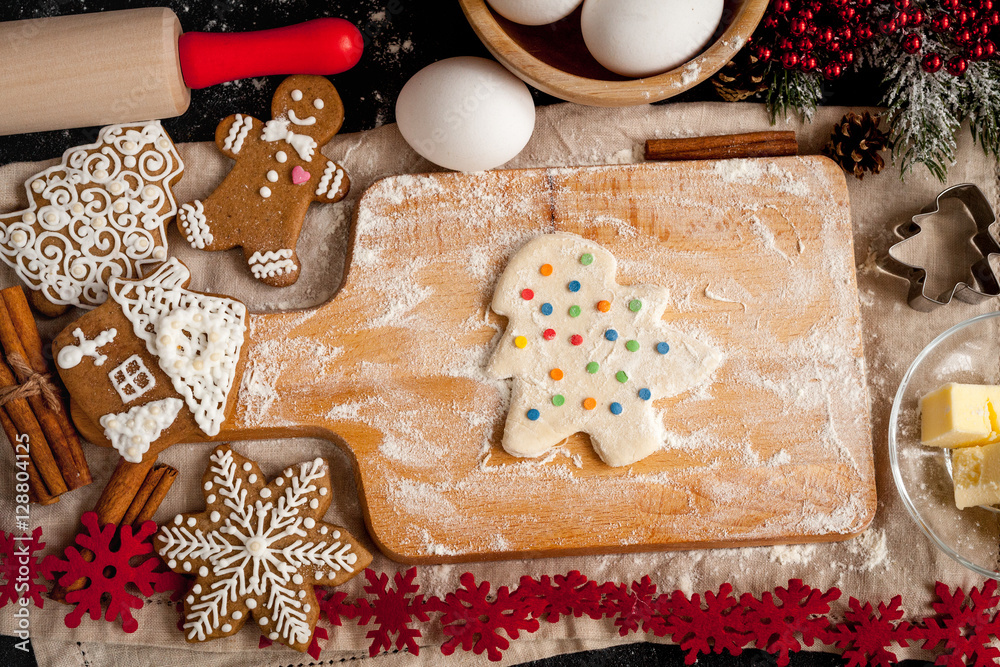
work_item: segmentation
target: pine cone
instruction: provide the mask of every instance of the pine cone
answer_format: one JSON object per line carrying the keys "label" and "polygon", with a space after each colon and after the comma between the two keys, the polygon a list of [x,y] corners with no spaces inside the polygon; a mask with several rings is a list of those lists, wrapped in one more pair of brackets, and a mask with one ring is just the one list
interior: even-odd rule
{"label": "pine cone", "polygon": [[863,115],[848,113],[834,126],[830,141],[823,152],[839,164],[844,170],[861,180],[867,171],[877,175],[885,165],[880,151],[893,148],[887,134],[879,129],[880,117],[865,111]]}
{"label": "pine cone", "polygon": [[764,80],[767,67],[767,63],[761,61],[754,55],[750,53],[751,48],[744,48],[711,79],[717,94],[725,101],[734,102],[743,100],[765,89],[767,85]]}

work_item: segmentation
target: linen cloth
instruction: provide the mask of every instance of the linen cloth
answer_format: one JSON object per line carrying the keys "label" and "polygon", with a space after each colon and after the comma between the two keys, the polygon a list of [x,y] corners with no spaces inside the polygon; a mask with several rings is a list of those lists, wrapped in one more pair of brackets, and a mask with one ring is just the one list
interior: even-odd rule
{"label": "linen cloth", "polygon": [[[929,204],[944,186],[920,168],[900,183],[898,170],[890,166],[881,174],[860,181],[848,176],[869,388],[879,507],[871,528],[860,537],[841,543],[558,558],[418,567],[417,580],[423,593],[443,595],[457,588],[462,572],[473,572],[477,580],[515,587],[522,575],[562,574],[575,569],[594,580],[630,582],[648,574],[661,591],[705,592],[729,581],[737,593],[770,590],[796,577],[817,588],[838,587],[845,593],[835,608],[841,609],[850,595],[873,603],[901,593],[908,615],[929,615],[935,579],[966,589],[982,581],[936,549],[907,515],[891,478],[887,449],[887,422],[893,395],[906,368],[923,346],[954,323],[998,307],[996,299],[977,306],[956,303],[928,314],[914,311],[905,304],[906,282],[877,270],[876,261],[894,241],[891,230]],[[238,250],[215,254],[192,251],[171,225],[170,250],[193,270],[191,289],[234,295],[254,311],[310,307],[326,301],[336,290],[342,275],[351,213],[362,192],[377,179],[394,174],[440,171],[407,147],[394,124],[366,132],[335,137],[321,152],[345,166],[352,180],[352,191],[343,203],[311,206],[298,247],[303,270],[297,285],[278,290],[252,280]],[[173,606],[163,594],[135,612],[140,629],[129,636],[119,624],[85,619],[77,629],[68,629],[62,621],[70,608],[52,601],[31,610],[32,642],[40,667],[197,665],[217,667],[323,664],[368,656],[368,629],[351,623],[332,628],[319,662],[280,646],[258,651],[259,633],[248,627],[235,636],[198,645],[185,644]],[[696,103],[605,110],[568,104],[539,108],[535,132],[529,144],[507,168],[592,165],[641,161],[643,142],[649,138],[721,134],[772,129],[766,110],[755,104]],[[290,464],[323,455],[332,463],[335,497],[325,520],[347,527],[375,556],[372,569],[390,574],[409,568],[381,556],[366,533],[348,457],[324,440],[302,439],[237,443],[239,452],[258,460],[269,477]],[[512,641],[501,665],[632,641],[669,641],[638,633],[622,639],[610,620],[564,618]],[[116,451],[84,445],[95,482],[47,507],[32,506],[31,525],[43,527],[47,553],[61,551],[79,528],[79,514],[92,508],[119,457]],[[174,445],[159,457],[182,472],[154,519],[162,523],[181,511],[201,511],[204,505],[199,486],[211,445]],[[232,164],[209,142],[179,146],[187,170],[174,192],[179,203],[208,196]],[[971,182],[979,185],[995,208],[999,202],[995,164],[984,156],[964,128],[948,184]],[[423,624],[420,656],[391,652],[376,658],[380,664],[474,664],[487,658],[461,652],[447,659],[438,650],[444,638],[431,624]],[[784,118],[773,129],[796,130],[801,154],[819,153],[833,125],[848,109],[821,107],[810,124]],[[27,204],[22,181],[54,162],[10,164],[0,169],[0,211],[13,211]],[[13,530],[13,490],[10,482],[0,482],[0,530]],[[0,480],[13,480],[11,448],[0,444]],[[79,314],[74,312],[42,325],[43,335],[54,335]],[[364,576],[358,576],[340,588],[351,598],[363,596]],[[13,633],[12,605],[0,611],[0,633]],[[0,266],[0,287],[18,284],[12,270]],[[928,656],[917,648],[900,649],[899,658]]]}

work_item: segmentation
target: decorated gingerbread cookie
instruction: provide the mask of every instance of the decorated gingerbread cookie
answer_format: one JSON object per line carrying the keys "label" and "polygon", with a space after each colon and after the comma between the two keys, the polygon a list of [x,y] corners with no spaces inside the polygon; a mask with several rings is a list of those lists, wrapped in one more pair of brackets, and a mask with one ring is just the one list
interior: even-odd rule
{"label": "decorated gingerbread cookie", "polygon": [[170,445],[201,434],[215,436],[236,405],[228,399],[243,370],[246,311],[244,304],[231,298],[186,290],[191,275],[180,261],[172,258],[143,280],[110,280],[110,300],[63,330],[53,342],[57,370],[70,393],[75,410],[102,428],[109,446],[115,447],[128,462],[139,463]]}
{"label": "decorated gingerbread cookie", "polygon": [[232,170],[209,198],[183,204],[178,216],[178,227],[192,247],[212,251],[241,247],[253,277],[269,285],[285,287],[297,281],[300,270],[296,247],[306,212],[312,202],[330,203],[341,200],[348,192],[350,181],[342,167],[324,158],[319,149],[335,135],[343,121],[343,106],[335,87],[322,76],[298,75],[288,78],[278,86],[272,101],[272,120],[265,122],[241,113],[228,117],[217,128],[216,143],[222,153],[236,161]]}
{"label": "decorated gingerbread cookie", "polygon": [[209,466],[202,479],[206,506],[205,512],[179,515],[160,529],[155,542],[159,553],[174,572],[197,577],[184,602],[183,630],[189,643],[234,635],[251,619],[264,636],[300,651],[307,651],[320,613],[314,586],[338,586],[366,568],[373,558],[345,529],[322,521],[332,499],[330,474],[326,461],[319,458],[285,470],[268,484],[258,464],[221,445],[211,454]]}
{"label": "decorated gingerbread cookie", "polygon": [[70,306],[93,308],[106,301],[108,283],[113,279],[136,279],[167,259],[166,223],[178,212],[171,188],[180,178],[184,168],[171,140],[158,121],[138,124],[103,127],[96,143],[67,150],[60,163],[28,179],[26,187],[30,203],[27,209],[0,217],[0,259],[9,264],[32,291],[32,303],[44,314],[57,315]]}
{"label": "decorated gingerbread cookie", "polygon": [[504,449],[515,456],[537,457],[576,432],[586,432],[600,458],[610,466],[629,465],[653,453],[665,443],[662,424],[654,401],[680,393],[704,381],[719,364],[721,356],[709,346],[666,326],[661,319],[668,302],[666,289],[649,285],[623,286],[616,283],[616,257],[596,243],[573,234],[557,233],[534,238],[512,258],[497,285],[492,305],[494,311],[508,318],[508,324],[488,367],[496,378],[514,377],[511,402],[502,441]]}

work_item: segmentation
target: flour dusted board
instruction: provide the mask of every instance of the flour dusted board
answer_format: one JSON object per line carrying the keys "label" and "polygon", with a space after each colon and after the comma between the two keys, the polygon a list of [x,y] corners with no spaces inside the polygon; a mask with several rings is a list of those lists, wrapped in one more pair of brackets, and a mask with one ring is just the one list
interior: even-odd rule
{"label": "flour dusted board", "polygon": [[[347,275],[335,299],[313,311],[249,316],[247,358],[234,418],[224,423],[217,440],[304,435],[326,436],[352,453],[371,535],[388,555],[410,562],[441,562],[546,555],[817,541],[846,538],[866,528],[875,510],[875,490],[847,193],[842,172],[822,157],[789,158],[393,177],[374,184],[359,202]],[[598,460],[585,436],[575,436],[540,459],[515,459],[500,448],[510,383],[491,379],[485,369],[505,323],[488,309],[497,279],[511,257],[531,238],[553,231],[574,232],[601,244],[617,257],[619,284],[655,283],[670,291],[665,323],[721,352],[722,362],[711,378],[691,391],[655,403],[668,435],[663,449],[630,466],[612,468]]]}

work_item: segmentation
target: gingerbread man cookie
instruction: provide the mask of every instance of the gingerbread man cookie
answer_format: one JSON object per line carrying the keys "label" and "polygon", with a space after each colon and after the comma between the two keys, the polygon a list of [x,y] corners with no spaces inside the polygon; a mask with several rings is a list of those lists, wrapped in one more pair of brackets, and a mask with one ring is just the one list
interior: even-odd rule
{"label": "gingerbread man cookie", "polygon": [[373,558],[345,529],[322,521],[332,499],[330,474],[326,461],[320,458],[287,469],[268,484],[258,464],[222,445],[215,449],[201,482],[206,504],[205,512],[179,515],[160,529],[156,542],[159,554],[174,572],[197,576],[185,600],[182,628],[188,642],[200,642],[236,634],[251,618],[262,634],[299,651],[308,650],[320,612],[314,586],[337,586],[363,571]]}
{"label": "gingerbread man cookie", "polygon": [[298,75],[288,78],[279,85],[272,99],[272,120],[265,122],[240,113],[226,118],[217,128],[215,141],[222,153],[237,161],[230,173],[208,198],[187,203],[182,206],[177,219],[181,233],[193,247],[211,252],[242,246],[245,258],[254,277],[271,286],[289,286],[298,280],[300,266],[295,249],[307,209],[312,202],[332,203],[341,200],[348,192],[350,182],[342,166],[324,158],[318,149],[335,135],[344,120],[343,105],[335,88],[324,76]]}
{"label": "gingerbread man cookie", "polygon": [[57,316],[69,306],[93,308],[105,302],[109,280],[137,278],[167,259],[166,223],[178,212],[171,188],[181,177],[184,168],[172,141],[157,120],[149,123],[107,126],[101,130],[96,143],[67,150],[60,163],[28,179],[26,187],[30,203],[28,209],[0,217],[0,259],[12,267],[31,290],[32,304],[45,315]]}

